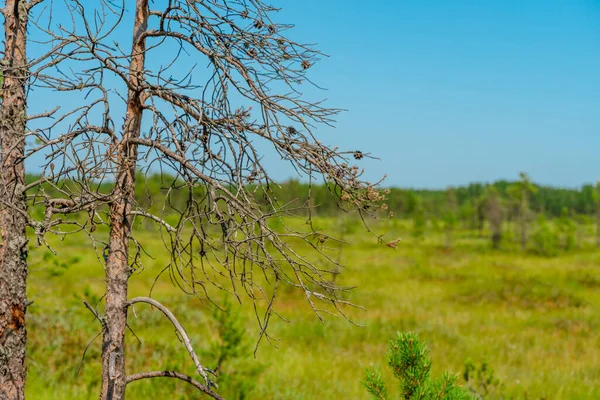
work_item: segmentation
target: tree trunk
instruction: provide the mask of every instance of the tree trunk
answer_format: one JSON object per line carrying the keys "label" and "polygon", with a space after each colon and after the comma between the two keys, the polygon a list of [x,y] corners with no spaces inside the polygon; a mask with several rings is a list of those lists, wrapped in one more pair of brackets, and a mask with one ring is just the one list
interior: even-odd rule
{"label": "tree trunk", "polygon": [[27,306],[26,289],[28,241],[26,234],[27,225],[23,158],[25,146],[26,104],[25,84],[27,79],[26,56],[26,31],[28,12],[24,1],[14,0],[6,0],[4,9],[5,51],[2,69],[2,105],[0,111],[1,168],[0,187],[0,228],[2,232],[2,246],[0,250],[0,399],[24,399],[24,391],[26,376],[25,353],[26,338],[25,315]]}
{"label": "tree trunk", "polygon": [[106,269],[107,288],[106,301],[106,327],[103,337],[102,362],[102,377],[101,400],[121,400],[125,398],[126,379],[124,342],[127,319],[127,302],[128,280],[132,272],[129,262],[129,244],[131,233],[131,218],[130,213],[134,196],[135,176],[137,160],[137,145],[131,144],[128,139],[139,137],[141,128],[143,95],[139,89],[140,76],[143,72],[145,60],[145,41],[141,35],[147,30],[148,14],[148,0],[137,0],[133,35],[132,60],[130,66],[130,79],[131,89],[128,94],[127,109],[122,140],[118,148],[118,170],[114,197],[110,209],[110,220],[111,224],[109,248]]}

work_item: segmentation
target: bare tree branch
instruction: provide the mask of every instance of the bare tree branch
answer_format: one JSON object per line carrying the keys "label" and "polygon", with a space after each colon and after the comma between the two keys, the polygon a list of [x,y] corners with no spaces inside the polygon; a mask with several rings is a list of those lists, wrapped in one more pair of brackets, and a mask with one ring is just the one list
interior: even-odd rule
{"label": "bare tree branch", "polygon": [[43,0],[29,0],[29,3],[28,1],[27,6],[28,10],[30,10],[36,6],[36,5],[40,4],[45,1]]}
{"label": "bare tree branch", "polygon": [[214,392],[208,387],[195,380],[189,376],[178,372],[172,371],[154,371],[152,372],[138,373],[127,377],[127,384],[139,380],[144,379],[164,377],[180,379],[181,380],[189,383],[196,388],[214,399],[219,400],[224,400],[224,398]]}
{"label": "bare tree branch", "polygon": [[[201,376],[211,385],[181,325],[165,307],[151,298],[128,299],[128,280],[134,271],[143,269],[144,248],[136,236],[135,216],[145,217],[144,223],[156,223],[171,259],[162,272],[186,293],[210,300],[215,287],[252,301],[262,337],[270,340],[267,328],[274,311],[280,283],[301,290],[318,318],[331,313],[349,319],[346,307],[357,307],[344,297],[352,288],[333,283],[330,275],[339,269],[339,261],[323,243],[333,239],[312,225],[313,205],[310,200],[304,204],[281,204],[275,196],[269,166],[264,163],[265,153],[271,152],[308,180],[322,179],[342,210],[358,212],[363,221],[378,214],[384,196],[376,185],[364,179],[358,161],[370,155],[357,150],[343,151],[317,140],[318,126],[331,126],[340,110],[304,96],[305,86],[314,86],[307,73],[324,55],[312,46],[293,41],[284,34],[291,26],[273,21],[277,9],[259,0],[186,0],[118,2],[74,0],[67,2],[65,12],[73,22],[70,26],[36,26],[47,38],[47,53],[28,64],[35,70],[36,85],[54,93],[82,98],[73,109],[44,111],[32,116],[35,126],[26,135],[35,142],[21,158],[42,159],[40,180],[24,185],[29,203],[44,208],[43,221],[30,221],[41,245],[46,234],[84,233],[89,237],[105,270],[107,289],[103,353],[102,399],[125,397],[125,337],[128,307],[139,301],[158,307],[176,327]],[[137,189],[148,191],[148,182],[156,172],[161,175],[160,198],[142,198]],[[308,217],[302,228],[289,227],[281,218],[302,213]],[[124,42],[119,28],[129,16],[134,30]],[[96,238],[96,225],[109,226],[109,240]],[[279,221],[284,229],[273,229],[273,221]],[[40,1],[32,0],[27,4],[32,7]]]}
{"label": "bare tree branch", "polygon": [[129,211],[129,215],[134,215],[142,216],[146,218],[148,218],[158,223],[163,226],[167,229],[167,231],[172,233],[177,232],[177,230],[167,223],[167,222],[156,216],[141,210],[134,210],[130,212]]}
{"label": "bare tree branch", "polygon": [[206,372],[207,370],[201,365],[192,345],[189,336],[184,328],[169,309],[157,301],[153,299],[145,297],[136,297],[127,302],[128,307],[132,306],[137,303],[144,303],[152,305],[161,311],[173,325],[180,336],[186,349],[193,361],[197,371],[204,379],[209,387],[213,384]]}

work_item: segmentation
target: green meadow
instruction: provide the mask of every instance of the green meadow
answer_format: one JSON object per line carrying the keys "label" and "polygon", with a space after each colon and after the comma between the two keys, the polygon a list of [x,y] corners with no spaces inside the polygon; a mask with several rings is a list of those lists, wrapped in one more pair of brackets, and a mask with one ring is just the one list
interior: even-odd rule
{"label": "green meadow", "polygon": [[[342,236],[349,244],[325,243],[344,265],[335,283],[357,287],[348,294],[346,299],[365,308],[346,310],[357,326],[343,318],[325,315],[321,323],[309,306],[303,293],[284,287],[278,294],[276,309],[286,320],[272,318],[268,331],[275,341],[262,340],[254,356],[253,351],[260,332],[250,299],[241,295],[242,304],[233,306],[248,341],[249,352],[228,364],[228,372],[239,382],[253,380],[246,397],[252,399],[369,399],[360,383],[366,367],[379,365],[392,390],[394,380],[386,367],[385,354],[389,342],[399,332],[416,331],[431,349],[433,376],[448,370],[462,376],[466,360],[488,363],[497,379],[485,398],[522,399],[600,399],[600,254],[595,247],[593,226],[583,226],[576,248],[550,257],[520,251],[511,226],[505,227],[507,237],[499,250],[492,250],[488,231],[457,230],[449,248],[442,233],[428,232],[422,241],[411,238],[412,222],[403,220],[373,221],[371,228],[391,239],[402,238],[395,249],[378,243],[375,237],[366,233],[357,221],[334,218],[319,218],[314,222],[321,230]],[[83,298],[97,305],[104,290],[103,270],[89,241],[83,236],[72,235],[50,241],[58,256],[31,242],[28,296],[33,301],[28,314],[28,367],[27,396],[32,399],[94,399],[99,395],[101,343],[99,323],[82,303]],[[130,296],[147,295],[154,282],[153,297],[171,308],[188,331],[204,365],[211,366],[217,361],[211,351],[219,342],[218,324],[211,312],[211,302],[182,294],[165,273],[154,283],[169,258],[158,232],[138,229],[137,238],[148,253],[143,259],[144,269],[136,272],[130,281]],[[129,315],[131,331],[127,337],[127,373],[170,369],[194,375],[194,366],[168,321],[158,311],[138,305]],[[198,398],[196,392],[182,382],[166,379],[132,382],[128,387],[129,399],[179,399]],[[226,291],[218,290],[211,292],[216,303],[225,300]],[[310,254],[309,245],[301,245],[297,251]],[[224,381],[219,389],[226,393],[228,389]]]}

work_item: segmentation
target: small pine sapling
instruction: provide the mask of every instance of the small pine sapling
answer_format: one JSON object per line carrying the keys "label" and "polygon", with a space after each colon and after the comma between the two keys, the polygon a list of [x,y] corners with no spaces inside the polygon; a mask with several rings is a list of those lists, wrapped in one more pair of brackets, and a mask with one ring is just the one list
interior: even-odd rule
{"label": "small pine sapling", "polygon": [[562,247],[567,251],[573,250],[577,245],[577,224],[570,214],[569,210],[565,206],[562,210],[561,215],[558,221],[558,226],[560,233],[561,237]]}
{"label": "small pine sapling", "polygon": [[[430,374],[431,362],[428,348],[415,333],[400,333],[397,339],[391,341],[387,358],[388,364],[399,383],[401,394],[399,398],[407,400],[427,400],[431,399],[448,400],[474,399],[466,390],[459,385],[457,377],[446,372],[440,379],[431,379]],[[375,368],[366,368],[365,380],[361,382],[374,399],[385,400],[391,399],[381,373]]]}
{"label": "small pine sapling", "polygon": [[465,363],[465,368],[463,373],[463,377],[466,383],[468,389],[476,399],[495,398],[502,386],[502,385],[499,379],[495,377],[494,371],[485,360],[477,365],[469,358]]}
{"label": "small pine sapling", "polygon": [[230,301],[226,300],[221,308],[216,308],[212,315],[217,324],[218,340],[213,343],[206,356],[216,357],[216,365],[214,372],[219,376],[219,387],[225,398],[242,400],[249,398],[256,385],[259,376],[266,367],[252,358],[252,344],[245,327],[244,322],[238,311],[234,309]]}

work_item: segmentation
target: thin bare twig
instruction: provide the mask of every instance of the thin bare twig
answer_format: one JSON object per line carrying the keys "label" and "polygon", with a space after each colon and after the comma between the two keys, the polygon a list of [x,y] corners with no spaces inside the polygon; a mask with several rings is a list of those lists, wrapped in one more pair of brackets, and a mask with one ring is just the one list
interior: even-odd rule
{"label": "thin bare twig", "polygon": [[206,370],[201,364],[195,352],[188,334],[183,326],[179,322],[172,312],[166,307],[157,301],[147,297],[137,297],[128,301],[126,305],[131,306],[137,303],[144,303],[152,305],[161,311],[173,325],[180,336],[189,354],[193,361],[197,371],[205,380],[208,386],[214,385],[207,375]]}
{"label": "thin bare twig", "polygon": [[210,396],[216,400],[223,400],[225,399],[213,391],[208,387],[195,380],[191,377],[187,375],[178,372],[172,371],[155,371],[151,372],[139,373],[127,376],[127,384],[138,380],[145,379],[165,377],[171,378],[175,378],[189,383],[204,393]]}

